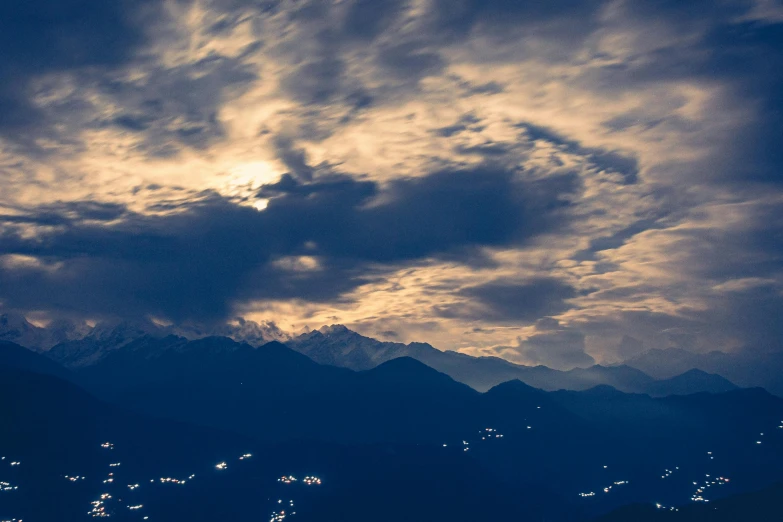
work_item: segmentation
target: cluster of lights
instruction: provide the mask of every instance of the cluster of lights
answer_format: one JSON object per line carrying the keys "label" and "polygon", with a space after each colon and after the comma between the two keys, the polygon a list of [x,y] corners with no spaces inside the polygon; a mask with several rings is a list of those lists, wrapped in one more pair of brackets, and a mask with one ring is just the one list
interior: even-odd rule
{"label": "cluster of lights", "polygon": [[502,434],[498,433],[496,429],[490,428],[486,428],[482,431],[478,431],[481,436],[482,440],[497,438],[502,438],[503,436]]}
{"label": "cluster of lights", "polygon": [[106,500],[108,500],[112,498],[109,493],[104,493],[100,495],[100,499],[91,502],[92,508],[88,513],[90,515],[95,518],[103,518],[110,517],[110,514],[106,511],[105,504]]}
{"label": "cluster of lights", "polygon": [[675,507],[668,507],[663,505],[659,503],[657,503],[655,504],[657,509],[672,511],[679,511],[679,509]]}
{"label": "cluster of lights", "polygon": [[[730,482],[730,479],[722,476],[713,477],[709,474],[705,474],[706,479],[700,486],[698,482],[693,482],[693,485],[697,488],[691,496],[691,501],[708,503],[709,499],[705,498],[706,491],[711,487],[724,485]],[[679,466],[672,469],[665,469],[664,473],[661,475],[661,479],[666,479],[672,476],[675,472],[680,470]],[[656,502],[656,508],[671,511],[679,511],[679,508],[667,506]],[[629,483],[626,481],[617,481],[611,486],[604,488],[604,493],[609,493],[613,487]],[[586,493],[579,493],[579,497],[591,497],[596,495],[593,491]],[[712,451],[707,451],[706,455],[713,461],[715,457]],[[757,440],[755,445],[761,445],[763,440]],[[780,421],[779,429],[783,429],[783,421]],[[759,432],[759,438],[764,437],[764,432]],[[605,465],[602,467],[607,470],[608,466]]]}
{"label": "cluster of lights", "polygon": [[614,487],[628,484],[630,482],[626,480],[620,480],[622,481],[617,481],[613,482],[613,484],[608,486],[603,489],[604,493],[609,493],[612,489]]}
{"label": "cluster of lights", "polygon": [[[291,516],[296,514],[296,512],[292,511],[288,513],[284,510],[277,510],[272,512],[270,522],[280,522],[284,521],[287,516]],[[288,504],[290,508],[294,507],[294,500],[289,500]],[[279,499],[276,504],[283,504],[283,499]]]}
{"label": "cluster of lights", "polygon": [[676,470],[679,470],[679,467],[675,467],[675,469],[674,470],[666,469],[664,474],[662,476],[661,474],[661,479],[665,479],[670,477]]}
{"label": "cluster of lights", "polygon": [[[109,493],[102,493],[98,499],[90,502],[91,508],[88,514],[95,518],[104,518],[112,516],[106,505],[113,496]],[[156,480],[163,484],[174,484],[183,485],[194,478],[196,474],[192,474],[186,479],[180,479],[169,477],[161,477]],[[306,485],[319,485],[323,482],[318,476],[306,476],[302,482]],[[282,521],[286,516],[296,514],[292,511],[273,512],[272,520]],[[79,475],[64,475],[65,479],[71,482],[84,481],[86,477]],[[6,482],[0,482],[0,491],[7,491],[19,488]],[[103,483],[108,484],[115,482],[114,472],[109,472]],[[279,478],[278,481],[288,484],[298,480],[292,476]],[[100,444],[100,448],[113,450],[115,445],[108,441]],[[143,508],[143,503],[134,505],[125,505],[128,510],[135,511]],[[224,470],[228,467],[226,462],[220,462],[214,467],[219,470]],[[252,453],[244,453],[237,458],[244,461],[252,457]],[[127,484],[127,488],[131,491],[138,489],[140,484]],[[116,468],[122,465],[120,461],[108,464],[109,468]],[[0,520],[0,522],[22,522],[21,518],[20,519]],[[19,466],[21,461],[10,461],[9,466]],[[0,460],[6,461],[8,457],[2,456]],[[288,505],[293,508],[293,499]],[[148,520],[149,516],[144,516],[142,520]],[[156,479],[151,479],[150,483],[155,483]]]}
{"label": "cluster of lights", "polygon": [[696,490],[692,496],[691,495],[691,500],[695,502],[708,502],[710,501],[702,496],[705,494],[707,489],[713,486],[718,486],[727,484],[729,481],[729,479],[725,477],[719,477],[712,479],[709,474],[706,474],[707,480],[705,480],[703,485],[699,486],[697,482],[693,482],[693,485],[698,486]]}
{"label": "cluster of lights", "polygon": [[[481,441],[485,441],[499,439],[505,436],[497,431],[499,430],[492,428],[485,428],[478,431],[478,435]],[[466,440],[462,440],[463,453],[469,451],[470,447],[470,442]],[[448,443],[443,443],[441,447],[448,447]],[[529,425],[527,429],[531,428]]]}
{"label": "cluster of lights", "polygon": [[[603,493],[610,493],[613,488],[624,485],[629,484],[630,481],[626,480],[618,480],[620,481],[615,481],[610,485],[603,488]],[[593,491],[591,491],[586,493],[584,492],[579,493],[578,495],[583,498],[596,496],[596,493]],[[604,470],[608,469],[608,465],[601,465]]]}
{"label": "cluster of lights", "polygon": [[[168,477],[162,477],[159,479],[160,483],[168,483],[184,485],[187,481],[184,479],[179,479]],[[155,481],[150,481],[153,482]]]}

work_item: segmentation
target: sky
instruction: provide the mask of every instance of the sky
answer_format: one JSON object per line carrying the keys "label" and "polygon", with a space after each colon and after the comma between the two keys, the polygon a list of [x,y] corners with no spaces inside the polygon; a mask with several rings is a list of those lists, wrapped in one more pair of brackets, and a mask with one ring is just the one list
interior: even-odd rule
{"label": "sky", "polygon": [[219,324],[237,317],[273,322],[288,331],[338,322],[384,341],[426,341],[439,348],[561,368],[622,361],[652,348],[674,347],[695,351],[780,351],[783,334],[783,19],[783,2],[772,0],[552,0],[545,2],[514,0],[31,0],[0,3],[0,298],[0,310],[20,312],[43,324],[52,319],[150,318],[165,323]]}

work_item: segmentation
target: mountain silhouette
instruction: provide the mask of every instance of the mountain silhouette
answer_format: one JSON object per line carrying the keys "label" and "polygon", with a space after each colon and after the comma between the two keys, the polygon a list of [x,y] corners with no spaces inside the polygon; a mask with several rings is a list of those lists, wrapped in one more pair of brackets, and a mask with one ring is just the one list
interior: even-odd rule
{"label": "mountain silhouette", "polygon": [[730,383],[719,383],[714,379],[686,377],[669,384],[655,385],[656,380],[639,369],[626,365],[605,366],[599,365],[562,371],[542,366],[527,366],[515,364],[497,357],[475,357],[452,351],[441,351],[425,343],[404,343],[385,342],[363,336],[341,325],[332,325],[297,336],[285,344],[291,348],[306,355],[318,363],[358,370],[367,370],[387,361],[403,357],[411,357],[479,391],[485,391],[500,383],[516,379],[538,388],[548,390],[584,390],[603,384],[631,393],[650,393],[654,395],[665,395],[670,388],[675,393],[695,393],[703,391],[726,391],[732,387]]}
{"label": "mountain silhouette", "polygon": [[70,372],[60,365],[46,357],[14,343],[6,341],[0,341],[0,365],[41,374],[57,376],[63,379],[69,380],[74,377]]}
{"label": "mountain silhouette", "polygon": [[763,387],[775,395],[783,396],[783,352],[756,352],[749,350],[736,353],[727,353],[715,351],[701,354],[675,348],[667,349],[652,349],[627,361],[626,364],[639,369],[658,379],[669,379],[693,369],[698,369],[708,373],[717,374],[742,387]]}
{"label": "mountain silhouette", "polygon": [[[106,493],[105,507],[113,519],[135,521],[146,515],[152,519],[203,522],[212,520],[253,521],[278,509],[276,498],[296,498],[297,519],[305,521],[341,520],[348,522],[366,521],[369,514],[378,521],[442,519],[467,522],[485,517],[500,520],[547,516],[552,520],[566,520],[575,512],[568,502],[547,489],[534,485],[516,486],[500,480],[475,460],[459,451],[444,451],[440,446],[384,445],[352,446],[297,442],[271,446],[226,432],[148,417],[102,402],[76,386],[52,376],[0,365],[0,430],[1,478],[19,489],[1,492],[0,517],[30,520],[83,520],[93,501]],[[306,487],[281,486],[277,478],[294,473],[300,479],[312,473],[324,478],[324,488],[306,491]],[[161,485],[164,476],[188,480],[186,485]],[[227,471],[215,470],[215,463],[228,461]],[[131,505],[143,506],[139,514],[126,508]],[[252,454],[252,459],[241,461],[238,456]],[[9,465],[20,461],[18,469]]]}
{"label": "mountain silhouette", "polygon": [[720,393],[737,389],[737,386],[719,375],[707,373],[697,369],[692,369],[680,375],[668,379],[651,382],[647,385],[646,392],[653,396],[684,395],[707,392],[708,393]]}

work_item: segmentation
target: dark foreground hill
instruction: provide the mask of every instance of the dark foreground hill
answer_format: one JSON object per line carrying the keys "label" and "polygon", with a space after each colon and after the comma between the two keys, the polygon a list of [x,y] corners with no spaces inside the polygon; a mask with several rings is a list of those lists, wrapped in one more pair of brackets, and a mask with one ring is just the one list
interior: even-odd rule
{"label": "dark foreground hill", "polygon": [[[541,516],[544,508],[548,519],[563,519],[567,503],[542,488],[502,483],[461,449],[450,451],[434,446],[378,445],[353,446],[292,442],[271,446],[227,433],[130,413],[97,400],[84,391],[56,378],[0,365],[0,463],[0,481],[7,490],[0,490],[0,520],[62,521],[86,520],[102,512],[120,520],[242,521],[268,520],[296,510],[296,520],[308,521],[485,520],[515,520]],[[277,481],[281,476],[294,477],[296,481]]]}
{"label": "dark foreground hill", "polygon": [[738,522],[742,521],[755,522],[780,522],[783,509],[783,484],[777,484],[760,491],[736,495],[709,503],[699,503],[675,507],[647,504],[626,506],[596,520],[595,522]]}
{"label": "dark foreground hill", "polygon": [[[411,358],[400,356],[362,373],[317,363],[277,342],[256,348],[224,338],[208,338],[189,342],[176,336],[160,340],[142,338],[77,371],[76,376],[88,388],[105,399],[147,414],[238,433],[269,444],[296,440],[347,445],[387,444],[424,445],[465,452],[507,483],[539,484],[552,487],[596,515],[631,501],[685,502],[695,489],[692,483],[706,474],[718,473],[736,480],[710,492],[713,497],[763,486],[783,477],[783,437],[776,427],[783,416],[783,401],[759,389],[655,398],[641,394],[628,394],[606,386],[580,391],[545,392],[515,380],[481,393]],[[678,477],[662,479],[666,468],[682,470]]]}
{"label": "dark foreground hill", "polygon": [[[513,379],[481,393],[413,359],[401,356],[363,372],[319,364],[277,342],[257,348],[221,337],[188,341],[180,337],[153,338],[144,336],[103,356],[97,363],[74,370],[71,377],[107,402],[118,405],[142,419],[165,418],[187,427],[185,433],[153,438],[145,447],[155,448],[155,440],[175,441],[165,446],[166,455],[177,455],[178,440],[204,440],[186,433],[204,431],[253,442],[252,453],[265,457],[264,469],[280,470],[306,455],[296,473],[329,473],[329,484],[346,488],[323,497],[324,506],[333,501],[335,513],[368,498],[378,505],[404,494],[401,510],[386,509],[399,515],[411,507],[435,520],[445,510],[445,499],[466,484],[477,496],[460,495],[466,504],[451,519],[471,512],[475,519],[486,519],[474,509],[492,498],[498,513],[544,514],[547,519],[586,520],[626,504],[658,502],[668,505],[685,504],[701,488],[704,499],[715,500],[730,494],[761,488],[783,477],[783,430],[777,427],[783,417],[783,401],[759,389],[655,398],[642,394],[627,394],[605,385],[582,391],[545,392]],[[73,406],[76,429],[93,433],[92,423],[113,418],[103,410],[92,410],[75,397],[57,406],[64,411]],[[146,439],[128,422],[117,432],[135,434],[122,443],[130,448]],[[27,390],[6,395],[44,398],[65,392]],[[709,476],[732,479],[702,487]],[[205,469],[213,473],[214,460],[233,458],[216,454]],[[221,449],[206,441],[196,450]],[[156,457],[155,451],[144,449],[133,452]],[[29,404],[18,413],[46,406]],[[522,507],[507,499],[525,498]],[[38,446],[51,447],[52,441],[41,440]],[[251,498],[264,489],[256,482],[256,486]],[[191,474],[183,468],[169,473]],[[421,495],[433,500],[422,505]],[[299,515],[306,507],[297,503]],[[499,500],[492,491],[503,492]]]}

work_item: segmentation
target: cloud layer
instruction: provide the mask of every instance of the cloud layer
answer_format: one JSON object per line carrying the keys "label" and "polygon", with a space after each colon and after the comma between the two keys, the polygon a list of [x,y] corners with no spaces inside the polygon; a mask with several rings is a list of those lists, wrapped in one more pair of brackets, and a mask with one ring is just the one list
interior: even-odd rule
{"label": "cloud layer", "polygon": [[499,0],[212,1],[126,0],[119,2],[36,0],[0,6],[0,73],[6,79],[0,91],[0,306],[45,320],[66,316],[93,319],[114,315],[218,324],[235,316],[271,320],[292,328],[344,321],[365,333],[428,341],[439,347],[566,367],[621,360],[647,348],[675,346],[692,350],[779,350],[783,255],[783,159],[777,142],[783,133],[783,11],[771,1],[681,2],[562,0],[546,3]]}

